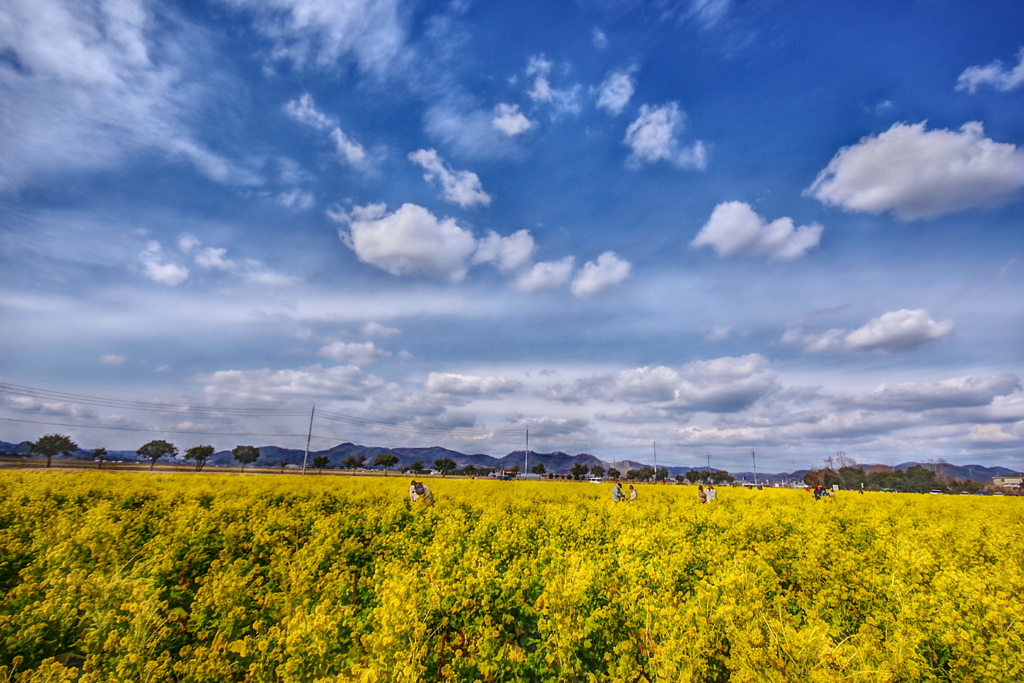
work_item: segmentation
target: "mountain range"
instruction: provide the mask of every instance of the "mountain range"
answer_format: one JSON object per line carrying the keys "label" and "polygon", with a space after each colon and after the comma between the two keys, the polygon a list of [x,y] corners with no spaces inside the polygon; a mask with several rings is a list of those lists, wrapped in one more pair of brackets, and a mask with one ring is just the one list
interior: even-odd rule
{"label": "mountain range", "polygon": [[[466,454],[437,446],[424,448],[388,448],[364,446],[346,442],[328,449],[309,452],[308,467],[319,456],[328,456],[330,468],[338,468],[348,456],[365,457],[365,467],[371,467],[375,456],[388,452],[399,458],[395,469],[405,469],[420,460],[428,470],[440,458],[450,458],[460,469],[470,464],[478,468],[510,469],[518,464],[522,470],[524,463],[524,451],[514,451],[502,457],[496,457],[484,454]],[[544,465],[547,473],[568,475],[574,465],[613,467],[623,472],[653,465],[635,460],[607,461],[585,453],[571,455],[560,451],[542,453],[531,450],[529,454],[529,468],[539,463]],[[896,465],[891,469],[904,470],[917,465],[936,470],[942,476],[988,482],[992,477],[1013,474],[1015,470],[999,466],[963,465],[909,461]],[[305,450],[283,448],[271,445],[259,447],[260,456],[254,465],[264,467],[302,466]],[[758,473],[757,480],[772,482],[801,481],[809,469],[803,469],[790,472]],[[0,440],[0,457],[24,457],[28,455],[30,442],[11,443]],[[238,466],[229,450],[215,452],[208,465],[218,467]],[[106,459],[134,462],[140,460],[134,451],[109,451]],[[667,466],[663,465],[672,477],[694,470],[707,469],[701,466]],[[738,480],[754,481],[754,472],[730,472]],[[72,457],[78,460],[91,460],[88,450],[79,450]]]}

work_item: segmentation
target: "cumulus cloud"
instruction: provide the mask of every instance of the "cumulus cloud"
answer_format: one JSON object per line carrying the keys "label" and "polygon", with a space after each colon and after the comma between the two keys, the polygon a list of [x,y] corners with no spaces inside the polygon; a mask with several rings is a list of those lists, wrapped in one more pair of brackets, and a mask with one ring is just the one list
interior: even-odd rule
{"label": "cumulus cloud", "polygon": [[851,352],[884,354],[913,351],[925,344],[951,335],[956,327],[952,319],[940,322],[933,321],[925,309],[890,311],[871,320],[862,327],[849,332],[845,329],[837,328],[821,333],[809,333],[800,328],[788,329],[780,340],[784,343],[804,345],[804,353],[839,352]]}
{"label": "cumulus cloud", "polygon": [[611,250],[600,255],[596,262],[588,261],[576,276],[571,285],[571,291],[578,299],[588,299],[618,284],[628,277],[631,271],[632,265],[629,261],[621,258]]}
{"label": "cumulus cloud", "polygon": [[388,213],[385,203],[355,207],[350,213],[335,211],[328,214],[336,220],[348,223],[349,231],[339,230],[339,235],[345,244],[354,251],[360,260],[383,269],[394,275],[422,274],[452,282],[463,280],[469,268],[469,259],[476,249],[476,241],[470,231],[460,227],[453,218],[438,219],[429,210],[408,202],[392,213]]}
{"label": "cumulus cloud", "polygon": [[537,247],[529,231],[524,229],[516,232],[507,237],[503,237],[492,231],[478,242],[477,249],[473,259],[473,263],[493,263],[502,273],[514,273],[529,267]]}
{"label": "cumulus cloud", "polygon": [[373,342],[357,343],[347,343],[338,341],[325,346],[318,351],[318,355],[330,358],[337,362],[362,367],[374,365],[392,356],[390,352],[376,348]]}
{"label": "cumulus cloud", "polygon": [[363,327],[361,331],[365,336],[382,338],[386,338],[395,335],[400,334],[401,330],[397,328],[388,327],[375,322],[368,322]]}
{"label": "cumulus cloud", "polygon": [[530,58],[526,71],[526,75],[533,78],[533,84],[527,94],[534,102],[550,104],[554,109],[554,115],[569,114],[579,114],[580,106],[578,102],[579,85],[575,85],[567,89],[557,89],[552,86],[549,79],[553,64],[541,54]]}
{"label": "cumulus cloud", "polygon": [[443,192],[443,198],[447,201],[466,208],[477,205],[490,205],[491,197],[483,191],[480,179],[475,173],[468,171],[455,171],[445,164],[434,148],[429,150],[421,149],[409,154],[409,159],[427,171],[423,178],[428,182],[439,181]]}
{"label": "cumulus cloud", "polygon": [[172,286],[176,286],[188,278],[189,272],[186,267],[174,263],[166,262],[160,243],[151,240],[144,251],[138,256],[147,276],[154,281]]}
{"label": "cumulus cloud", "polygon": [[568,256],[558,261],[540,262],[535,264],[516,278],[514,287],[518,290],[524,292],[532,292],[556,288],[568,281],[572,274],[576,258]]}
{"label": "cumulus cloud", "polygon": [[[648,407],[675,416],[681,413],[698,412],[726,413],[741,411],[777,388],[777,378],[767,358],[757,353],[741,357],[725,357],[707,361],[696,361],[677,367],[655,365],[609,374],[598,374],[575,382],[571,387],[556,385],[547,388],[544,397],[568,403],[581,403],[590,398]],[[649,418],[662,414],[649,411],[642,414]]]}
{"label": "cumulus cloud", "polygon": [[228,4],[240,9],[251,10],[256,18],[255,26],[275,45],[271,56],[277,59],[286,59],[301,67],[311,64],[330,68],[343,58],[351,58],[362,71],[384,77],[400,60],[406,40],[406,18],[403,14],[399,0],[354,0],[346,2],[332,2],[320,0],[223,0]]}
{"label": "cumulus cloud", "polygon": [[104,365],[111,366],[118,366],[122,365],[126,362],[127,358],[124,356],[112,354],[107,354],[99,356],[99,362]]}
{"label": "cumulus cloud", "polygon": [[273,370],[268,368],[253,370],[226,370],[192,376],[191,381],[204,385],[203,392],[208,399],[226,399],[242,401],[257,401],[277,403],[293,401],[304,402],[312,398],[360,401],[365,400],[384,388],[387,384],[379,378],[363,373],[358,367],[347,365],[325,368],[318,364],[311,366],[293,369]]}
{"label": "cumulus cloud", "polygon": [[328,116],[317,108],[311,94],[305,93],[298,99],[287,102],[283,109],[287,115],[298,122],[320,129],[328,129],[339,124],[334,118]]}
{"label": "cumulus cloud", "polygon": [[509,137],[514,137],[528,131],[534,126],[534,122],[529,119],[519,111],[519,105],[502,103],[495,106],[492,122],[493,127]]}
{"label": "cumulus cloud", "polygon": [[613,115],[618,115],[625,109],[635,91],[635,81],[632,75],[633,69],[627,69],[609,73],[597,90],[599,94],[596,106],[604,109]]}
{"label": "cumulus cloud", "polygon": [[624,141],[633,151],[627,159],[627,167],[638,168],[644,163],[651,163],[664,160],[683,168],[705,169],[707,164],[707,154],[702,141],[698,141],[687,147],[681,147],[677,136],[683,131],[685,114],[680,110],[676,102],[657,107],[642,105],[638,118],[627,129]]}
{"label": "cumulus cloud", "polygon": [[425,384],[426,390],[432,393],[439,393],[463,396],[484,396],[515,392],[522,387],[520,382],[499,377],[482,377],[448,373],[431,372]]}
{"label": "cumulus cloud", "polygon": [[711,246],[720,257],[739,255],[765,256],[773,260],[791,260],[802,256],[809,249],[818,246],[823,227],[816,223],[806,226],[795,227],[792,219],[788,217],[779,218],[769,223],[744,202],[733,201],[718,204],[713,211],[711,217],[691,243],[694,247]]}
{"label": "cumulus cloud", "polygon": [[951,379],[933,383],[903,383],[892,386],[882,384],[874,390],[853,399],[852,403],[856,406],[878,410],[920,411],[944,408],[958,408],[988,406],[998,397],[1007,396],[1022,389],[1021,379],[1011,373],[981,378],[971,376]]}
{"label": "cumulus cloud", "polygon": [[543,418],[532,418],[520,419],[512,424],[512,428],[530,428],[533,432],[554,435],[565,435],[589,431],[589,420],[577,418],[555,418],[545,417]]}
{"label": "cumulus cloud", "polygon": [[592,32],[592,41],[595,48],[600,49],[604,49],[608,47],[608,40],[606,34],[600,29],[595,27]]}
{"label": "cumulus cloud", "polygon": [[97,0],[11,0],[0,6],[0,42],[6,65],[0,72],[3,105],[0,109],[0,139],[4,140],[4,152],[0,156],[0,191],[14,190],[40,176],[113,168],[130,161],[142,151],[158,151],[172,161],[185,160],[200,173],[220,183],[253,184],[259,179],[197,141],[191,129],[205,102],[213,100],[199,76],[207,46],[201,33],[182,21],[164,15],[158,27],[150,3],[140,0],[105,2]]}
{"label": "cumulus cloud", "polygon": [[826,204],[839,206],[849,210],[879,214],[890,211],[903,220],[930,218],[970,208],[995,206],[1013,199],[1024,183],[1024,151],[1010,143],[998,143],[985,137],[981,122],[966,122],[958,132],[945,129],[925,131],[926,122],[915,124],[897,123],[881,135],[865,137],[856,144],[841,149],[805,192]]}
{"label": "cumulus cloud", "polygon": [[989,85],[997,90],[1006,92],[1024,84],[1024,47],[1017,54],[1018,62],[1013,69],[1007,70],[998,58],[986,66],[970,66],[959,76],[956,87],[958,91],[966,90],[973,94],[979,86]]}
{"label": "cumulus cloud", "polygon": [[357,142],[351,139],[339,128],[335,128],[331,133],[330,137],[335,144],[339,157],[353,167],[358,167],[362,165],[366,159],[367,155],[365,148]]}

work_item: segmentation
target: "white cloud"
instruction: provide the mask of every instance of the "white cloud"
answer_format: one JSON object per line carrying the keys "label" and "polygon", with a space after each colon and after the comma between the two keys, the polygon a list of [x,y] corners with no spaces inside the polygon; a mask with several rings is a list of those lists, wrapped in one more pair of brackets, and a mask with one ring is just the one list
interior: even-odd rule
{"label": "white cloud", "polygon": [[995,206],[1010,200],[1024,184],[1024,151],[1010,143],[998,143],[984,137],[983,126],[978,122],[966,122],[958,132],[943,129],[925,131],[926,122],[911,125],[898,122],[881,135],[864,137],[857,144],[841,149],[805,192],[825,203],[851,210],[879,214],[888,211],[905,220],[929,218],[970,208]]}
{"label": "white cloud", "polygon": [[279,273],[263,266],[258,260],[252,259],[247,259],[244,267],[233,269],[234,273],[246,281],[273,287],[293,286],[302,280],[297,276],[290,276]]}
{"label": "white cloud", "polygon": [[744,202],[733,201],[718,204],[713,211],[711,217],[691,243],[694,247],[711,246],[720,257],[738,255],[765,256],[774,260],[790,260],[800,257],[809,249],[818,246],[823,227],[816,223],[806,226],[795,227],[792,218],[783,217],[769,223]]}
{"label": "white cloud", "polygon": [[643,163],[653,163],[664,159],[682,168],[705,169],[707,164],[707,154],[702,141],[697,141],[689,147],[680,147],[677,137],[684,127],[684,113],[680,111],[677,102],[672,102],[659,107],[642,106],[638,117],[627,129],[624,141],[633,151],[627,159],[627,166],[637,168]]}
{"label": "white cloud", "polygon": [[690,7],[689,16],[696,18],[698,22],[702,25],[704,29],[709,29],[715,26],[723,20],[728,13],[733,0],[692,0]]}
{"label": "white cloud", "polygon": [[338,155],[351,166],[356,167],[361,166],[366,159],[367,155],[366,150],[357,142],[351,139],[339,128],[335,128],[330,135],[331,139],[335,144]]}
{"label": "white cloud", "polygon": [[[757,353],[741,357],[725,357],[707,361],[696,361],[677,367],[655,365],[609,374],[598,374],[575,382],[571,388],[560,384],[547,388],[546,397],[568,403],[581,403],[588,397],[602,400],[650,407],[664,412],[665,416],[698,411],[720,413],[741,411],[778,387],[776,375],[767,358]],[[645,418],[654,418],[658,413],[644,412]]]}
{"label": "white cloud", "polygon": [[586,299],[606,290],[621,282],[629,276],[632,266],[630,262],[619,257],[611,250],[600,255],[596,262],[591,261],[586,263],[573,281],[571,287],[572,292],[577,298]]}
{"label": "white cloud", "polygon": [[1024,47],[1018,53],[1018,64],[1011,70],[1006,70],[1002,62],[998,59],[986,66],[970,66],[958,78],[956,90],[966,90],[971,93],[975,93],[978,87],[982,85],[989,85],[1000,91],[1008,91],[1024,84]]}
{"label": "white cloud", "polygon": [[336,120],[326,115],[316,107],[312,96],[308,93],[304,93],[299,99],[290,101],[284,106],[284,110],[288,116],[299,122],[313,127],[319,129],[326,129],[338,125]]}
{"label": "white cloud", "polygon": [[469,258],[476,249],[476,242],[471,232],[462,228],[451,217],[439,220],[428,210],[415,204],[406,203],[393,213],[388,213],[384,203],[356,207],[348,214],[337,211],[328,214],[336,220],[349,223],[349,232],[339,231],[339,235],[345,244],[354,250],[360,260],[383,269],[394,275],[423,274],[452,282],[460,282],[467,274]]}
{"label": "white cloud", "polygon": [[138,256],[148,277],[155,281],[172,286],[178,285],[188,277],[189,273],[188,268],[172,263],[165,263],[162,249],[158,242],[150,241],[145,250]]}
{"label": "white cloud", "polygon": [[893,386],[883,384],[870,392],[857,397],[852,402],[856,406],[878,410],[920,411],[944,408],[956,408],[989,406],[996,397],[1009,395],[1022,389],[1021,379],[1012,373],[984,378],[979,378],[971,376],[951,379],[933,383],[904,383]]}
{"label": "white cloud", "polygon": [[226,399],[244,401],[260,401],[276,403],[302,401],[322,397],[332,400],[365,400],[385,387],[385,382],[377,377],[363,373],[358,367],[347,365],[325,368],[319,364],[295,369],[273,370],[268,368],[255,370],[227,370],[193,376],[191,380],[204,385],[204,395],[210,399]]}
{"label": "white cloud", "polygon": [[325,346],[318,351],[318,355],[330,358],[337,362],[362,367],[376,364],[392,356],[390,352],[376,348],[373,342],[357,343],[347,343],[338,341]]}
{"label": "white cloud", "polygon": [[367,322],[361,330],[363,335],[371,337],[386,338],[401,333],[401,330],[397,328],[387,327],[375,322]]}
{"label": "white cloud", "polygon": [[627,69],[610,73],[598,88],[599,95],[596,107],[605,109],[613,115],[618,115],[625,109],[635,91],[635,82],[632,75],[633,69]]}
{"label": "white cloud", "polygon": [[101,364],[109,366],[118,366],[122,365],[126,362],[127,358],[124,356],[112,354],[106,354],[100,356],[98,360]]}
{"label": "white cloud", "polygon": [[557,261],[536,263],[528,270],[524,271],[516,278],[515,285],[516,289],[523,292],[532,292],[556,288],[568,281],[574,268],[575,258],[570,255]]}
{"label": "white cloud", "polygon": [[807,333],[801,327],[786,330],[781,342],[804,345],[804,353],[837,352],[854,352],[883,354],[912,351],[927,343],[941,339],[952,334],[955,328],[953,320],[935,322],[924,309],[903,309],[889,312],[871,320],[862,327],[847,333],[847,329],[835,328],[823,333]]}
{"label": "white cloud", "polygon": [[515,157],[522,154],[511,135],[495,126],[495,109],[481,109],[472,97],[451,95],[440,102],[428,108],[425,114],[425,126],[428,133],[433,137],[468,158],[502,158]]}
{"label": "white cloud", "polygon": [[722,327],[714,327],[710,333],[704,337],[706,341],[720,341],[728,339],[731,332],[734,328],[734,326],[724,326]]}
{"label": "white cloud", "polygon": [[526,93],[534,102],[552,104],[555,116],[567,113],[578,114],[581,109],[577,99],[580,88],[578,84],[568,89],[557,89],[552,87],[549,78],[553,65],[541,54],[530,58],[525,74],[534,78],[532,88]]}
{"label": "white cloud", "polygon": [[491,197],[483,191],[481,182],[477,174],[469,171],[455,171],[446,165],[434,148],[429,150],[421,149],[409,154],[409,159],[427,171],[423,178],[428,182],[432,182],[436,179],[440,182],[445,200],[466,208],[476,205],[490,205]]}
{"label": "white cloud", "polygon": [[492,122],[493,127],[509,137],[514,137],[528,131],[534,126],[534,122],[529,119],[519,111],[519,105],[502,103],[495,106]]}
{"label": "white cloud", "polygon": [[218,248],[206,247],[195,256],[195,261],[197,265],[207,269],[217,269],[227,271],[233,270],[236,267],[234,262],[225,258],[226,252],[226,248]]}
{"label": "white cloud", "polygon": [[897,311],[889,312],[871,320],[864,326],[849,333],[844,339],[846,347],[854,351],[886,353],[914,350],[928,342],[937,340],[952,334],[955,326],[952,320],[935,323],[924,309],[911,310],[903,309]]}
{"label": "white cloud", "polygon": [[180,235],[178,242],[178,246],[181,251],[187,253],[200,244],[199,240],[194,236],[189,234]]}
{"label": "white cloud", "polygon": [[529,267],[537,247],[529,231],[524,229],[516,232],[507,237],[503,237],[491,230],[486,237],[478,241],[476,252],[473,257],[473,263],[493,263],[502,273],[512,273],[521,271]]}
{"label": "white cloud", "polygon": [[608,47],[608,40],[606,34],[600,29],[595,27],[592,32],[592,41],[595,48],[603,50]]}
{"label": "white cloud", "polygon": [[311,62],[321,67],[331,67],[344,57],[351,57],[363,72],[384,76],[400,60],[406,39],[405,19],[399,0],[351,0],[344,2],[329,0],[225,0],[229,5],[252,10],[257,19],[256,27],[274,43],[273,57],[288,60],[301,67]]}
{"label": "white cloud", "polygon": [[142,150],[158,150],[171,160],[186,160],[204,175],[218,182],[253,184],[259,179],[194,140],[190,125],[211,98],[197,77],[207,50],[206,38],[195,28],[171,16],[157,29],[148,1],[136,0],[105,2],[98,0],[11,0],[0,5],[0,46],[21,66],[0,68],[0,91],[4,102],[0,110],[0,139],[4,139],[4,152],[0,156],[0,191],[10,191],[43,176],[113,168],[130,161]]}
{"label": "white cloud", "polygon": [[432,393],[440,393],[464,396],[483,396],[514,392],[521,388],[520,382],[499,377],[482,377],[448,373],[431,372],[425,384],[426,390]]}
{"label": "white cloud", "polygon": [[280,193],[277,197],[277,202],[286,208],[298,210],[307,210],[311,208],[315,205],[315,197],[311,192],[301,190],[297,188],[290,191]]}

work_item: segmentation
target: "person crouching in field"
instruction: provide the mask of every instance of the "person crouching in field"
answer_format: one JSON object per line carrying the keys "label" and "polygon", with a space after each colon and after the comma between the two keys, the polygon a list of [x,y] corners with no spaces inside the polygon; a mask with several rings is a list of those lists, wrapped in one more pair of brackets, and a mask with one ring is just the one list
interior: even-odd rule
{"label": "person crouching in field", "polygon": [[433,503],[434,501],[432,493],[429,487],[423,483],[412,480],[410,485],[409,492],[410,500],[414,502],[421,500],[427,503]]}
{"label": "person crouching in field", "polygon": [[632,502],[637,500],[638,495],[637,491],[633,485],[629,485],[629,492],[630,490],[628,501]]}
{"label": "person crouching in field", "polygon": [[707,503],[714,503],[717,499],[717,492],[713,484],[709,484],[706,490]]}
{"label": "person crouching in field", "polygon": [[626,497],[621,488],[621,483],[616,483],[613,489],[612,495],[613,501],[617,503],[623,501]]}
{"label": "person crouching in field", "polygon": [[698,485],[698,495],[699,503],[707,503],[708,497],[707,499],[707,494],[704,489],[703,485]]}

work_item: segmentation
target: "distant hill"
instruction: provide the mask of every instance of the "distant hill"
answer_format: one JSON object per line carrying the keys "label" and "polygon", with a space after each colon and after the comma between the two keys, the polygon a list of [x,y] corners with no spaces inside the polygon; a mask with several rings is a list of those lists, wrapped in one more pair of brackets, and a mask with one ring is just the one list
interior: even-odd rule
{"label": "distant hill", "polygon": [[[309,453],[309,467],[317,456],[328,456],[330,468],[339,468],[344,460],[351,455],[365,457],[364,466],[370,468],[376,455],[389,452],[399,458],[395,469],[409,468],[414,462],[422,461],[425,468],[430,469],[439,458],[450,458],[460,469],[470,464],[478,468],[510,469],[516,465],[524,466],[524,451],[514,451],[500,457],[483,454],[466,454],[441,447],[391,448],[365,446],[347,442],[326,449]],[[589,468],[596,465],[606,468],[614,467],[623,473],[648,466],[653,467],[653,463],[630,460],[605,461],[587,453],[572,455],[559,451],[544,453],[531,450],[529,456],[529,468],[539,463],[544,465],[546,473],[565,475],[570,473],[573,465],[582,464]],[[935,470],[939,475],[988,483],[992,477],[1013,474],[1018,471],[999,466],[989,467],[977,465],[954,465],[946,463],[922,463],[911,461],[898,464],[892,469],[905,470],[916,465]],[[271,445],[259,446],[260,456],[254,465],[262,467],[279,467],[283,464],[301,466],[305,453],[304,449],[289,449]],[[801,482],[810,469],[801,469],[791,472],[758,472],[758,481],[774,483],[793,480]],[[0,455],[27,457],[30,442],[15,444],[0,440]],[[216,452],[208,462],[209,466],[238,467],[229,450]],[[109,451],[107,460],[139,461],[134,451]],[[691,470],[704,470],[705,466],[668,466],[669,478],[684,474]],[[739,480],[754,481],[754,475],[752,471],[731,472]],[[73,454],[74,459],[91,459],[90,451],[82,449]],[[866,469],[881,465],[857,465]]]}

